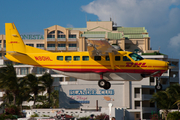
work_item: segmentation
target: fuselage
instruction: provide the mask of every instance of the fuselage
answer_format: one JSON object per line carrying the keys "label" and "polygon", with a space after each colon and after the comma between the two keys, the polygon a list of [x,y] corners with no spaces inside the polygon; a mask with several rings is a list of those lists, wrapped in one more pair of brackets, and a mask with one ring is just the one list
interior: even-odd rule
{"label": "fuselage", "polygon": [[108,73],[106,72],[115,73],[119,72],[124,73],[133,73],[148,74],[152,74],[156,72],[156,71],[160,71],[156,74],[153,76],[158,76],[168,70],[168,62],[158,60],[154,60],[144,59],[140,56],[134,53],[125,51],[119,51],[119,54],[113,56],[113,64],[114,68],[112,70],[112,65],[111,65],[109,56],[98,56],[90,57],[88,52],[60,52],[54,53],[50,52],[44,53],[27,53],[27,55],[14,55],[16,56],[7,55],[6,57],[11,60],[26,64],[34,65],[35,66],[48,68],[60,71],[67,72],[71,72],[92,73]]}

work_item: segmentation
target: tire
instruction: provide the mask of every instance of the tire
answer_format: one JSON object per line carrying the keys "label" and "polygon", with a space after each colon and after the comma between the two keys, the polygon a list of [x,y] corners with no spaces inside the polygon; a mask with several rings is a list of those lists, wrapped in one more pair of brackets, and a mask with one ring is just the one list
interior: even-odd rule
{"label": "tire", "polygon": [[162,85],[161,84],[157,85],[159,84],[155,85],[155,89],[158,90],[162,90]]}
{"label": "tire", "polygon": [[105,84],[106,86],[106,81],[103,79],[99,80],[98,83],[99,87],[104,88]]}
{"label": "tire", "polygon": [[107,81],[104,87],[104,89],[108,90],[111,86],[111,83]]}

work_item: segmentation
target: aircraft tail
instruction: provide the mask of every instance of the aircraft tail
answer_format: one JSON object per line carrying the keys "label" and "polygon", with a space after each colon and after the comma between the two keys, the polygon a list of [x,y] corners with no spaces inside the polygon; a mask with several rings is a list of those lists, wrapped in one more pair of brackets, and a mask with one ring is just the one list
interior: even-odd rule
{"label": "aircraft tail", "polygon": [[15,24],[13,23],[5,23],[5,27],[6,41],[6,52],[11,54],[12,53],[18,53],[25,54],[26,52],[26,47],[22,39],[21,38],[21,37],[17,29],[16,28]]}

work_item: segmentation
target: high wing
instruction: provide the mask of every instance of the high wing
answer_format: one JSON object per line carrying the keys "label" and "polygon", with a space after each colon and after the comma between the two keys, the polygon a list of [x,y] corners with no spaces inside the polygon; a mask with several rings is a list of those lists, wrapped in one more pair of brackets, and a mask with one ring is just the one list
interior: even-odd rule
{"label": "high wing", "polygon": [[108,41],[104,40],[96,40],[90,39],[92,40],[87,40],[88,46],[88,48],[87,46],[89,54],[91,57],[96,56],[109,56],[110,60],[111,68],[112,70],[116,69],[114,67],[113,56],[120,53],[111,45],[110,45]]}
{"label": "high wing", "polygon": [[108,56],[110,52],[111,53],[114,53],[114,55],[119,54],[117,50],[118,49],[116,49],[111,45],[110,45],[108,41],[104,40],[99,40],[89,39],[87,40],[88,46],[88,51],[91,57],[94,56]]}

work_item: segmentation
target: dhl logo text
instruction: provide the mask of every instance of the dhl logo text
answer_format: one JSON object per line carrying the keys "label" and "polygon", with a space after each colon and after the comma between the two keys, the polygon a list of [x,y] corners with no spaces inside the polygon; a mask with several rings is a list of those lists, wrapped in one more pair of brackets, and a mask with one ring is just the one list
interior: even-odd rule
{"label": "dhl logo text", "polygon": [[19,43],[16,41],[12,41],[9,43]]}
{"label": "dhl logo text", "polygon": [[51,60],[49,56],[34,56],[37,62],[38,61],[54,61],[52,60]]}
{"label": "dhl logo text", "polygon": [[128,63],[127,61],[126,66],[127,67],[147,67],[146,64],[147,63]]}

